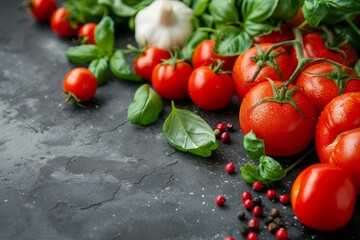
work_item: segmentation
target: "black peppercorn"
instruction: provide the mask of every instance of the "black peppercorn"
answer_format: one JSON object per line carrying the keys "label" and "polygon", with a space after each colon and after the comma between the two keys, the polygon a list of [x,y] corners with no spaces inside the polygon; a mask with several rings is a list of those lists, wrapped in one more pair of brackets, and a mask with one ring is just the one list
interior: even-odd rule
{"label": "black peppercorn", "polygon": [[238,214],[237,218],[242,221],[243,220],[245,219],[245,212],[241,211],[238,213]]}
{"label": "black peppercorn", "polygon": [[280,216],[280,212],[279,209],[276,208],[272,208],[270,213],[270,217],[271,216],[275,218]]}
{"label": "black peppercorn", "polygon": [[240,235],[241,233],[244,237],[245,236],[249,233],[249,229],[247,225],[245,225],[241,227],[240,230]]}
{"label": "black peppercorn", "polygon": [[268,216],[264,218],[264,223],[267,227],[272,221],[273,223],[274,218],[270,216]]}

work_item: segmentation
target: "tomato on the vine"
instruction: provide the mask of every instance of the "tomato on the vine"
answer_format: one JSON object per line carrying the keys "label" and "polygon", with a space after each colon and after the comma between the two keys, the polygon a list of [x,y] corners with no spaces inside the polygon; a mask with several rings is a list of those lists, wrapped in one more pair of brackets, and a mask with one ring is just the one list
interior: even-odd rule
{"label": "tomato on the vine", "polygon": [[139,75],[145,80],[151,81],[152,75],[153,70],[157,64],[161,63],[163,59],[164,60],[169,59],[171,56],[169,52],[168,51],[155,46],[147,46],[144,51],[140,50],[140,55],[137,56],[134,61],[134,69],[135,73]]}
{"label": "tomato on the vine", "polygon": [[299,221],[307,227],[318,230],[327,231],[336,230],[346,225],[350,220],[353,214],[356,201],[356,189],[353,182],[342,169],[339,168],[330,164],[318,163],[310,166],[301,172],[297,177],[292,186],[291,193],[291,199],[292,207]]}
{"label": "tomato on the vine", "polygon": [[200,43],[196,48],[192,56],[192,64],[194,68],[195,69],[202,66],[207,66],[211,65],[212,61],[216,59],[220,59],[220,60],[224,61],[223,70],[228,71],[232,70],[232,69],[237,58],[237,56],[221,56],[215,53],[213,50],[215,46],[215,41],[212,39],[207,39]]}
{"label": "tomato on the vine", "polygon": [[54,32],[60,36],[61,37],[72,37],[76,36],[79,28],[79,24],[75,22],[70,21],[68,18],[68,11],[65,7],[61,7],[57,9],[53,12],[53,13],[50,20],[50,25]]}
{"label": "tomato on the vine", "polygon": [[[315,131],[316,119],[317,118],[315,108],[313,104],[302,89],[294,85],[290,84],[286,94],[283,94],[282,89],[278,93],[274,93],[274,88],[277,89],[283,82],[275,82],[276,87],[270,82],[263,82],[252,88],[244,98],[240,107],[239,117],[240,125],[244,134],[253,130],[257,137],[264,140],[266,154],[272,156],[290,156],[300,152],[306,148],[311,142],[314,136]],[[280,96],[285,95],[283,99],[277,100],[276,95]]]}
{"label": "tomato on the vine", "polygon": [[[350,67],[354,65],[358,58],[356,52],[349,43],[345,43],[340,47],[336,47],[328,48],[322,36],[318,33],[313,32],[304,35],[302,39],[303,43],[303,53],[305,58],[324,58],[329,59],[344,65]],[[293,50],[291,54],[292,59],[296,63],[298,62],[297,57],[295,50]]]}
{"label": "tomato on the vine", "polygon": [[316,110],[319,116],[326,105],[334,98],[341,94],[349,92],[360,92],[360,79],[356,79],[356,73],[351,69],[344,66],[334,66],[333,64],[325,62],[320,62],[309,66],[302,71],[299,75],[296,80],[296,84],[302,87],[306,93],[311,99],[315,105]]}
{"label": "tomato on the vine", "polygon": [[81,67],[70,70],[64,78],[63,83],[63,88],[64,92],[68,94],[67,102],[72,98],[78,102],[84,102],[92,99],[96,92],[97,88],[97,83],[96,78],[93,73],[86,68]]}
{"label": "tomato on the vine", "polygon": [[208,110],[217,110],[223,108],[230,103],[234,94],[234,88],[232,80],[228,73],[222,71],[221,69],[223,62],[219,61],[218,65],[215,67],[215,61],[209,66],[203,66],[198,68],[194,70],[190,76],[188,84],[188,89],[190,98],[195,104],[201,108]]}
{"label": "tomato on the vine", "polygon": [[[240,100],[244,98],[248,91],[259,83],[266,81],[269,79],[276,81],[285,81],[291,76],[295,69],[295,66],[292,61],[291,58],[285,50],[284,48],[280,47],[273,50],[267,55],[264,52],[274,44],[268,43],[263,43],[258,45],[259,49],[258,50],[256,46],[249,49],[240,55],[237,59],[234,65],[232,76],[237,96]],[[258,74],[255,79],[252,79],[254,75],[257,71],[259,65],[263,65],[263,67]]]}
{"label": "tomato on the vine", "polygon": [[85,44],[95,44],[95,29],[97,25],[96,23],[85,23],[85,24],[81,26],[78,32],[78,36],[80,43]]}
{"label": "tomato on the vine", "polygon": [[324,109],[318,120],[315,136],[315,143],[318,156],[321,162],[333,164],[342,169],[352,178],[356,185],[358,193],[360,195],[360,114],[360,92],[352,92],[343,94],[333,99]]}
{"label": "tomato on the vine", "polygon": [[188,96],[187,86],[189,78],[193,70],[190,64],[182,60],[174,58],[169,58],[171,59],[166,60],[161,63],[157,64],[153,71],[151,80],[153,88],[159,95],[166,99],[177,100],[183,99]]}
{"label": "tomato on the vine", "polygon": [[[294,39],[294,35],[291,28],[287,25],[283,23],[282,25],[281,23],[280,29],[276,31],[272,31],[271,33],[259,36],[254,36],[253,39],[254,43],[260,44],[261,43],[277,43],[292,40]],[[290,47],[292,46],[285,47],[290,54],[292,48]]]}
{"label": "tomato on the vine", "polygon": [[30,14],[35,18],[40,21],[48,21],[50,18],[53,12],[56,10],[57,6],[55,1],[53,0],[28,0],[28,2],[26,2],[29,6],[30,10]]}

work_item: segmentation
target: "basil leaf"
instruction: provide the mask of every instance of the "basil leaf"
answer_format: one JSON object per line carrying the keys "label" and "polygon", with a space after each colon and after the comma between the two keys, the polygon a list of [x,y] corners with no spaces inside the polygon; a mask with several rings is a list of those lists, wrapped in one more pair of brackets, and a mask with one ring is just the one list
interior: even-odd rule
{"label": "basil leaf", "polygon": [[161,98],[148,84],[143,84],[145,85],[140,86],[135,93],[133,100],[130,104],[128,110],[128,118],[133,124],[146,125],[153,123],[157,120],[160,113],[163,109],[163,104]]}
{"label": "basil leaf", "polygon": [[107,7],[104,5],[98,4],[97,0],[67,0],[64,4],[65,6],[68,10],[69,14],[69,18],[73,21],[84,23],[92,22],[96,22],[96,23],[100,21],[104,15],[107,15],[108,11]]}
{"label": "basil leaf", "polygon": [[103,58],[99,59],[96,59],[91,62],[88,68],[95,76],[98,84],[98,86],[102,85],[106,82],[106,78],[108,66],[108,62]]}
{"label": "basil leaf", "polygon": [[360,59],[358,59],[354,66],[354,71],[356,72],[359,77],[360,75]]}
{"label": "basil leaf", "polygon": [[271,17],[274,18],[285,19],[283,20],[293,19],[296,15],[300,7],[298,0],[279,0],[276,8],[274,12]]}
{"label": "basil leaf", "polygon": [[341,10],[341,11],[354,13],[360,11],[360,1],[356,0],[324,0],[329,7]]}
{"label": "basil leaf", "polygon": [[279,25],[275,25],[267,21],[261,22],[262,23],[257,23],[249,21],[245,21],[244,23],[244,27],[246,32],[253,36],[262,35],[271,33],[273,31],[281,29]]}
{"label": "basil leaf", "polygon": [[98,0],[98,3],[101,4],[107,5],[111,10],[114,14],[120,17],[129,17],[134,16],[137,12],[137,10],[136,9],[132,7],[127,5],[123,0]]}
{"label": "basil leaf", "polygon": [[248,163],[241,167],[240,168],[241,174],[245,182],[250,183],[252,183],[256,181],[260,181],[265,184],[268,184],[272,182],[266,179],[261,176],[259,171],[256,166],[252,163]]}
{"label": "basil leaf", "polygon": [[281,179],[285,177],[286,174],[284,170],[280,164],[275,160],[272,158],[268,156],[261,156],[260,158],[260,162],[258,166],[259,172],[262,177],[268,180],[275,181],[281,180]]}
{"label": "basil leaf", "polygon": [[212,28],[212,27],[214,23],[214,18],[211,14],[207,14],[205,13],[200,16],[201,22],[205,28],[206,27]]}
{"label": "basil leaf", "polygon": [[241,7],[241,10],[244,21],[261,22],[269,18],[274,12],[278,4],[278,0],[265,0],[267,1],[261,0],[244,0]]}
{"label": "basil leaf", "polygon": [[130,67],[127,62],[124,54],[121,50],[117,50],[113,55],[110,60],[110,68],[113,74],[118,77],[125,80],[134,81],[138,82],[142,80],[141,76],[138,75],[134,73],[130,70]]}
{"label": "basil leaf", "polygon": [[95,41],[96,45],[107,53],[110,54],[113,52],[114,48],[115,38],[114,34],[115,34],[114,26],[114,22],[113,21],[109,16],[105,16],[97,25],[95,29]]}
{"label": "basil leaf", "polygon": [[207,157],[211,156],[213,150],[217,149],[218,145],[214,132],[210,126],[199,116],[187,110],[181,109],[176,108],[172,100],[172,110],[163,125],[163,132],[169,144],[176,149],[180,151],[193,153],[200,156]]}
{"label": "basil leaf", "polygon": [[200,31],[196,31],[192,33],[186,41],[184,45],[181,50],[181,53],[182,59],[189,61],[191,61],[192,55],[197,46],[204,40],[209,38],[209,34],[206,32]]}
{"label": "basil leaf", "polygon": [[193,11],[194,9],[194,14],[195,16],[199,16],[204,13],[208,6],[208,2],[211,0],[194,0],[192,6]]}
{"label": "basil leaf", "polygon": [[228,26],[223,28],[222,29],[218,35],[217,35],[215,43],[214,52],[218,54],[223,56],[238,55],[249,49],[252,44],[253,43],[252,38],[247,32],[237,27],[232,26]]}
{"label": "basil leaf", "polygon": [[239,18],[238,11],[234,4],[229,1],[225,0],[212,0],[209,4],[209,11],[212,16],[213,16],[215,21],[220,22],[235,22],[239,21]]}
{"label": "basil leaf", "polygon": [[327,14],[329,9],[328,8],[324,0],[304,0],[304,2],[302,8],[303,13],[305,18],[309,24],[310,26],[315,27],[319,25],[319,24],[324,18]]}
{"label": "basil leaf", "polygon": [[94,45],[86,44],[83,45],[70,47],[66,50],[65,54],[68,60],[72,62],[81,63],[90,62],[95,59],[96,59],[101,55],[98,47]]}
{"label": "basil leaf", "polygon": [[255,133],[252,130],[244,136],[243,144],[247,155],[250,159],[258,159],[262,156],[265,155],[265,149],[264,140],[257,138]]}

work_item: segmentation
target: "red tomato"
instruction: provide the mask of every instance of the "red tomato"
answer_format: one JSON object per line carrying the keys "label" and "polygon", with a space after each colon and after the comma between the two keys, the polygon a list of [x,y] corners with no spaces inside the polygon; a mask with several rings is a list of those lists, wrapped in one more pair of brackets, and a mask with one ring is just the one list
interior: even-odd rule
{"label": "red tomato", "polygon": [[31,15],[40,21],[48,21],[50,18],[52,14],[56,9],[56,2],[53,0],[29,0],[30,10]]}
{"label": "red tomato", "polygon": [[[319,115],[326,105],[334,98],[340,94],[350,92],[360,92],[360,80],[356,79],[352,79],[351,76],[356,77],[356,73],[352,70],[345,70],[348,68],[344,66],[340,71],[336,71],[336,69],[333,64],[328,63],[324,62],[319,62],[308,67],[304,69],[296,79],[296,84],[303,87],[305,92],[311,99],[315,105],[316,110],[318,115]],[[343,83],[343,91],[339,92],[340,87]],[[324,76],[325,73],[328,76]]]}
{"label": "red tomato", "polygon": [[223,70],[228,71],[232,70],[234,64],[237,58],[237,56],[222,56],[218,55],[215,53],[213,51],[215,45],[215,41],[212,39],[208,39],[206,40],[205,40],[197,46],[193,54],[192,59],[192,64],[194,68],[197,68],[203,66],[207,66],[211,65],[212,61],[212,59],[219,59],[225,62],[223,66]]}
{"label": "red tomato", "polygon": [[316,131],[315,140],[316,148],[320,161],[326,163],[330,163],[343,169],[354,181],[357,188],[358,194],[360,194],[360,92],[354,92],[352,93],[346,93],[335,98],[326,106],[318,120]]}
{"label": "red tomato", "polygon": [[292,207],[299,221],[307,227],[318,230],[327,231],[336,230],[346,225],[350,220],[353,214],[356,201],[356,189],[354,184],[344,171],[330,164],[319,163],[312,165],[301,172],[293,183],[291,191],[291,199]]}
{"label": "red tomato", "polygon": [[170,53],[166,50],[159,48],[155,46],[149,46],[143,51],[142,51],[140,55],[135,58],[134,63],[134,69],[135,73],[139,75],[145,80],[151,81],[152,74],[153,70],[157,64],[161,63],[163,59],[164,60],[168,59],[171,57]]}
{"label": "red tomato", "polygon": [[[259,103],[265,99],[274,98],[274,94],[270,82],[265,82],[259,84],[249,91],[243,100],[240,109],[239,115],[240,125],[244,134],[247,134],[250,130],[254,131],[257,137],[264,140],[266,154],[272,156],[289,156],[300,152],[306,148],[311,142],[315,133],[316,117],[316,111],[312,103],[301,88],[297,89],[293,95],[293,99],[301,111],[302,115],[296,110],[294,106],[289,103],[282,103],[270,101]],[[282,85],[282,82],[275,82],[276,86]],[[292,89],[295,85],[290,85],[288,89]]]}
{"label": "red tomato", "polygon": [[[299,9],[295,17],[294,18],[287,21],[290,25],[290,26],[297,27],[303,23],[305,22],[305,18],[303,14],[302,9],[300,6]],[[308,26],[308,25],[309,24],[305,25]]]}
{"label": "red tomato", "polygon": [[[358,58],[356,51],[352,48],[350,44],[346,43],[338,49],[343,52],[344,56],[339,52],[334,51],[327,48],[323,38],[322,38],[320,34],[316,33],[310,33],[303,36],[303,52],[305,58],[326,58],[347,66],[353,66]],[[292,50],[291,56],[294,62],[297,63],[297,58],[295,50]]]}
{"label": "red tomato", "polygon": [[[271,66],[267,65],[261,70],[253,82],[248,82],[253,76],[256,70],[256,61],[252,60],[259,55],[257,50],[254,46],[248,50],[240,55],[237,59],[234,65],[232,76],[234,83],[235,89],[239,100],[243,99],[248,91],[259,83],[261,82],[268,81],[268,77],[269,78],[275,81],[283,81],[288,79],[291,75],[295,69],[295,65],[293,64],[290,56],[286,52],[283,48],[278,48],[272,51],[272,54],[276,54],[283,51],[274,58],[279,68],[282,73],[282,79],[279,75],[275,69]],[[268,49],[272,44],[268,43],[258,44],[264,50]]]}
{"label": "red tomato", "polygon": [[221,66],[216,67],[213,70],[212,66],[203,66],[194,70],[189,79],[188,88],[189,95],[191,99],[195,104],[201,108],[208,110],[217,110],[223,108],[230,103],[234,94],[234,88],[232,80],[230,76],[226,73],[221,71],[220,72],[216,69]]}
{"label": "red tomato", "polygon": [[81,43],[84,44],[95,44],[95,29],[97,25],[96,23],[87,23],[83,25],[82,25],[79,30],[78,33],[78,37]]}
{"label": "red tomato", "polygon": [[70,95],[70,97],[74,98],[76,101],[83,102],[90,100],[95,95],[97,88],[97,82],[95,77],[91,71],[90,71],[86,68],[78,67],[80,68],[75,68],[69,71],[65,77],[63,81],[63,88],[64,92]]}
{"label": "red tomato", "polygon": [[188,80],[192,72],[192,67],[187,63],[178,59],[173,65],[172,61],[176,59],[170,59],[159,64],[155,67],[152,73],[152,85],[154,89],[158,94],[164,98],[173,100],[177,100],[182,99],[188,96],[187,85],[188,87]]}
{"label": "red tomato", "polygon": [[[270,33],[265,35],[259,36],[255,36],[253,37],[254,43],[277,43],[292,40],[294,39],[294,35],[291,28],[287,25],[286,24],[282,24],[279,31],[273,31]],[[291,46],[285,46],[286,50],[290,53],[292,48]]]}
{"label": "red tomato", "polygon": [[78,30],[79,26],[77,23],[73,23],[71,22],[67,19],[68,15],[67,9],[64,7],[60,7],[54,11],[51,17],[50,22],[51,27],[55,33],[59,35],[61,37],[73,37],[77,35]]}

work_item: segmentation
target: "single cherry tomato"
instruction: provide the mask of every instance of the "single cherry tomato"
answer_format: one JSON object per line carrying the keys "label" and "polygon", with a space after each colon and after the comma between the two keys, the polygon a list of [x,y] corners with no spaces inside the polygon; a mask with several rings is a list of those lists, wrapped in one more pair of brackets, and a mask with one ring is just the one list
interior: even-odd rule
{"label": "single cherry tomato", "polygon": [[134,63],[134,69],[135,73],[139,75],[145,80],[151,81],[152,74],[153,70],[157,64],[161,63],[163,59],[164,60],[168,59],[171,57],[170,53],[166,50],[153,46],[147,46],[142,52],[140,49],[140,54],[135,58]]}
{"label": "single cherry tomato", "polygon": [[201,108],[208,110],[217,110],[223,108],[230,103],[234,94],[234,88],[232,80],[230,76],[226,72],[220,71],[223,63],[222,61],[217,67],[213,64],[210,66],[203,66],[198,68],[194,70],[189,79],[188,86],[189,95],[191,99],[195,104]]}
{"label": "single cherry tomato", "polygon": [[341,94],[349,92],[360,92],[360,79],[355,79],[356,73],[352,70],[344,66],[342,67],[336,67],[332,64],[325,62],[319,62],[312,65],[304,69],[296,79],[296,84],[302,87],[306,93],[313,102],[315,106],[318,116],[326,105],[334,98]]}
{"label": "single cherry tomato", "polygon": [[[358,58],[356,52],[349,43],[345,43],[340,47],[338,47],[336,51],[327,47],[325,41],[319,33],[312,32],[314,33],[309,33],[304,35],[302,39],[303,43],[303,53],[305,58],[326,58],[347,66],[353,66]],[[297,65],[297,61],[298,62],[296,53],[294,49],[292,50],[291,56],[293,60]]]}
{"label": "single cherry tomato", "polygon": [[313,229],[325,231],[329,231],[338,229],[346,225],[352,217],[354,210],[357,195],[355,186],[353,182],[343,170],[330,164],[318,163],[319,164],[314,164],[302,171],[297,177],[292,186],[291,193],[291,199],[292,207],[299,221],[306,226]]}
{"label": "single cherry tomato", "polygon": [[[249,90],[261,82],[268,81],[269,78],[275,81],[285,81],[291,76],[295,69],[295,66],[292,61],[291,58],[283,48],[274,49],[266,59],[263,59],[264,54],[259,54],[259,53],[256,47],[252,47],[240,55],[237,59],[234,65],[232,76],[237,96],[241,101],[245,96]],[[256,78],[252,81],[249,80],[253,78],[257,68],[257,62],[262,61],[262,64],[267,64],[259,73]],[[264,43],[258,45],[264,51],[274,44]],[[272,64],[277,64],[281,72],[281,76],[271,65]]]}
{"label": "single cherry tomato", "polygon": [[82,25],[79,30],[78,32],[78,36],[80,43],[85,44],[95,44],[95,29],[97,25],[96,23],[87,23],[83,25]]}
{"label": "single cherry tomato", "polygon": [[57,6],[55,1],[53,0],[29,0],[26,2],[29,6],[30,10],[30,14],[39,21],[49,21],[50,18],[52,14],[56,9]]}
{"label": "single cherry tomato", "polygon": [[50,22],[51,27],[55,33],[61,37],[72,37],[76,36],[79,28],[79,24],[74,22],[71,22],[68,18],[68,10],[64,7],[60,7],[54,11],[51,17]]}
{"label": "single cherry tomato", "polygon": [[[298,109],[288,102],[265,101],[268,99],[274,99],[275,95],[273,91],[272,86],[269,82],[264,82],[257,85],[252,89],[248,93],[243,100],[240,108],[239,117],[240,125],[244,134],[246,134],[252,130],[254,131],[257,137],[264,140],[266,154],[272,156],[290,156],[300,152],[306,148],[312,141],[315,131],[316,120],[317,118],[315,108],[313,104],[302,89],[300,87],[293,93],[292,98]],[[280,86],[283,82],[275,82],[275,86]],[[294,90],[295,85],[290,85],[289,90]]]}
{"label": "single cherry tomato", "polygon": [[164,98],[173,100],[177,100],[182,99],[188,96],[187,85],[188,87],[188,81],[190,76],[192,72],[192,68],[191,65],[179,59],[172,58],[161,63],[156,65],[152,73],[152,77],[151,79],[153,88],[158,94]]}
{"label": "single cherry tomato", "polygon": [[65,77],[63,81],[63,88],[64,92],[68,94],[68,100],[73,99],[79,102],[84,102],[92,99],[96,92],[97,88],[97,82],[95,77],[93,73],[86,68],[80,67],[79,68],[75,68],[69,71]]}
{"label": "single cherry tomato", "polygon": [[352,93],[346,93],[333,99],[324,109],[318,120],[316,128],[315,143],[318,156],[321,162],[333,164],[342,169],[352,178],[356,185],[358,194],[360,194],[360,114],[360,92],[354,92]]}
{"label": "single cherry tomato", "polygon": [[212,39],[207,39],[202,42],[198,45],[194,51],[192,58],[192,64],[195,69],[202,66],[209,66],[211,65],[213,60],[215,59],[219,59],[225,62],[222,68],[223,70],[228,71],[232,70],[234,64],[237,58],[237,56],[221,56],[217,54],[213,51],[215,45],[215,41]]}

